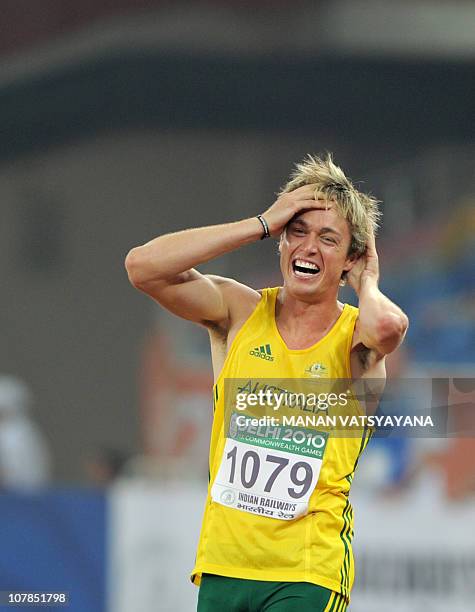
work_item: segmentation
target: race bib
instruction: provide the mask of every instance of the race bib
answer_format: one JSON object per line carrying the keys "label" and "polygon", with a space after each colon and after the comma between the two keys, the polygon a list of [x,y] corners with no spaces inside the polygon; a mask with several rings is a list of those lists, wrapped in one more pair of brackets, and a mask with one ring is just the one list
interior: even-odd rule
{"label": "race bib", "polygon": [[307,514],[309,499],[317,484],[329,433],[299,427],[269,426],[258,427],[250,425],[242,414],[233,413],[231,419],[220,466],[211,490],[211,496],[214,502],[243,511],[283,520],[291,520]]}

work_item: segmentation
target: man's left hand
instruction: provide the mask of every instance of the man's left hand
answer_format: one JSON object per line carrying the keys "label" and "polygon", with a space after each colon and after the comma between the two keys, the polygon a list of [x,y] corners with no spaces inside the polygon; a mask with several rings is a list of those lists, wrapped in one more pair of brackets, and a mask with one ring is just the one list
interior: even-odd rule
{"label": "man's left hand", "polygon": [[376,250],[375,237],[373,230],[371,229],[365,251],[359,258],[351,270],[347,273],[347,282],[355,291],[358,296],[363,282],[371,279],[377,284],[379,277],[379,262],[378,255]]}

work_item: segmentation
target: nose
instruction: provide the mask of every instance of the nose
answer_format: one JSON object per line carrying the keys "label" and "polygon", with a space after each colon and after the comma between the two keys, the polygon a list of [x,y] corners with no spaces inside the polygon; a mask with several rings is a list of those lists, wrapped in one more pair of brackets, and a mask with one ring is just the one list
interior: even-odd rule
{"label": "nose", "polygon": [[313,235],[310,231],[305,237],[301,245],[302,248],[307,255],[310,256],[317,254],[318,250],[318,241],[317,236]]}

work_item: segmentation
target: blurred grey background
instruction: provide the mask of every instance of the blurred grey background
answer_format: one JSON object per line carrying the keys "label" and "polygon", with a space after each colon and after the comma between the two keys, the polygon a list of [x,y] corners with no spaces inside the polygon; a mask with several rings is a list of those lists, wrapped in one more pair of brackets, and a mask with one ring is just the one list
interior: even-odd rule
{"label": "blurred grey background", "polygon": [[[224,2],[50,0],[37,3],[18,0],[0,2],[0,176],[3,301],[1,320],[1,371],[24,378],[34,393],[36,414],[53,448],[55,477],[61,480],[81,480],[83,448],[104,445],[139,451],[137,370],[141,344],[155,316],[153,305],[130,288],[122,264],[129,248],[170,230],[237,219],[258,213],[267,207],[294,164],[308,152],[332,151],[347,173],[385,202],[380,244],[383,258],[383,281],[401,278],[400,294],[404,294],[404,281],[416,268],[429,275],[434,250],[441,252],[433,232],[447,225],[464,203],[473,211],[474,183],[475,5],[471,2],[298,1]],[[273,246],[259,244],[217,261],[210,269],[256,283],[278,278]]]}
{"label": "blurred grey background", "polygon": [[[408,312],[411,324],[405,347],[390,364],[395,375],[425,377],[473,377],[475,360],[475,3],[463,0],[314,0],[172,1],[158,0],[0,0],[0,226],[2,298],[0,313],[0,488],[92,485],[102,491],[122,472],[181,481],[191,462],[198,490],[204,493],[210,417],[210,366],[206,332],[167,315],[129,285],[123,263],[129,249],[161,233],[244,218],[266,210],[296,162],[309,153],[331,152],[350,177],[383,201],[383,221],[378,241],[384,290]],[[472,437],[436,449],[404,448],[405,464],[400,448],[368,450],[368,467],[361,466],[363,496],[412,490],[408,465],[416,455],[439,474],[443,503],[472,502],[475,489],[475,449]],[[276,245],[268,241],[242,249],[202,268],[261,287],[280,283]],[[101,610],[105,595],[103,586],[77,609]],[[22,500],[3,497],[13,516],[26,506]],[[194,553],[188,540],[182,544],[185,557]],[[10,575],[7,556],[0,578]],[[341,298],[355,302],[353,294],[345,290]],[[131,559],[119,547],[116,558]],[[27,568],[25,556],[17,567]]]}

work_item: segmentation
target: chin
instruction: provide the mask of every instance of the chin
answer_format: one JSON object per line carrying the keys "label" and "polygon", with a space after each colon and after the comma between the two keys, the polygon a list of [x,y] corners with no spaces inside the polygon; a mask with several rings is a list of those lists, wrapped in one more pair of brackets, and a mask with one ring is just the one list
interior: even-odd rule
{"label": "chin", "polygon": [[319,282],[303,282],[298,279],[287,279],[285,282],[286,291],[291,295],[296,298],[306,302],[310,301],[314,301],[322,292]]}

